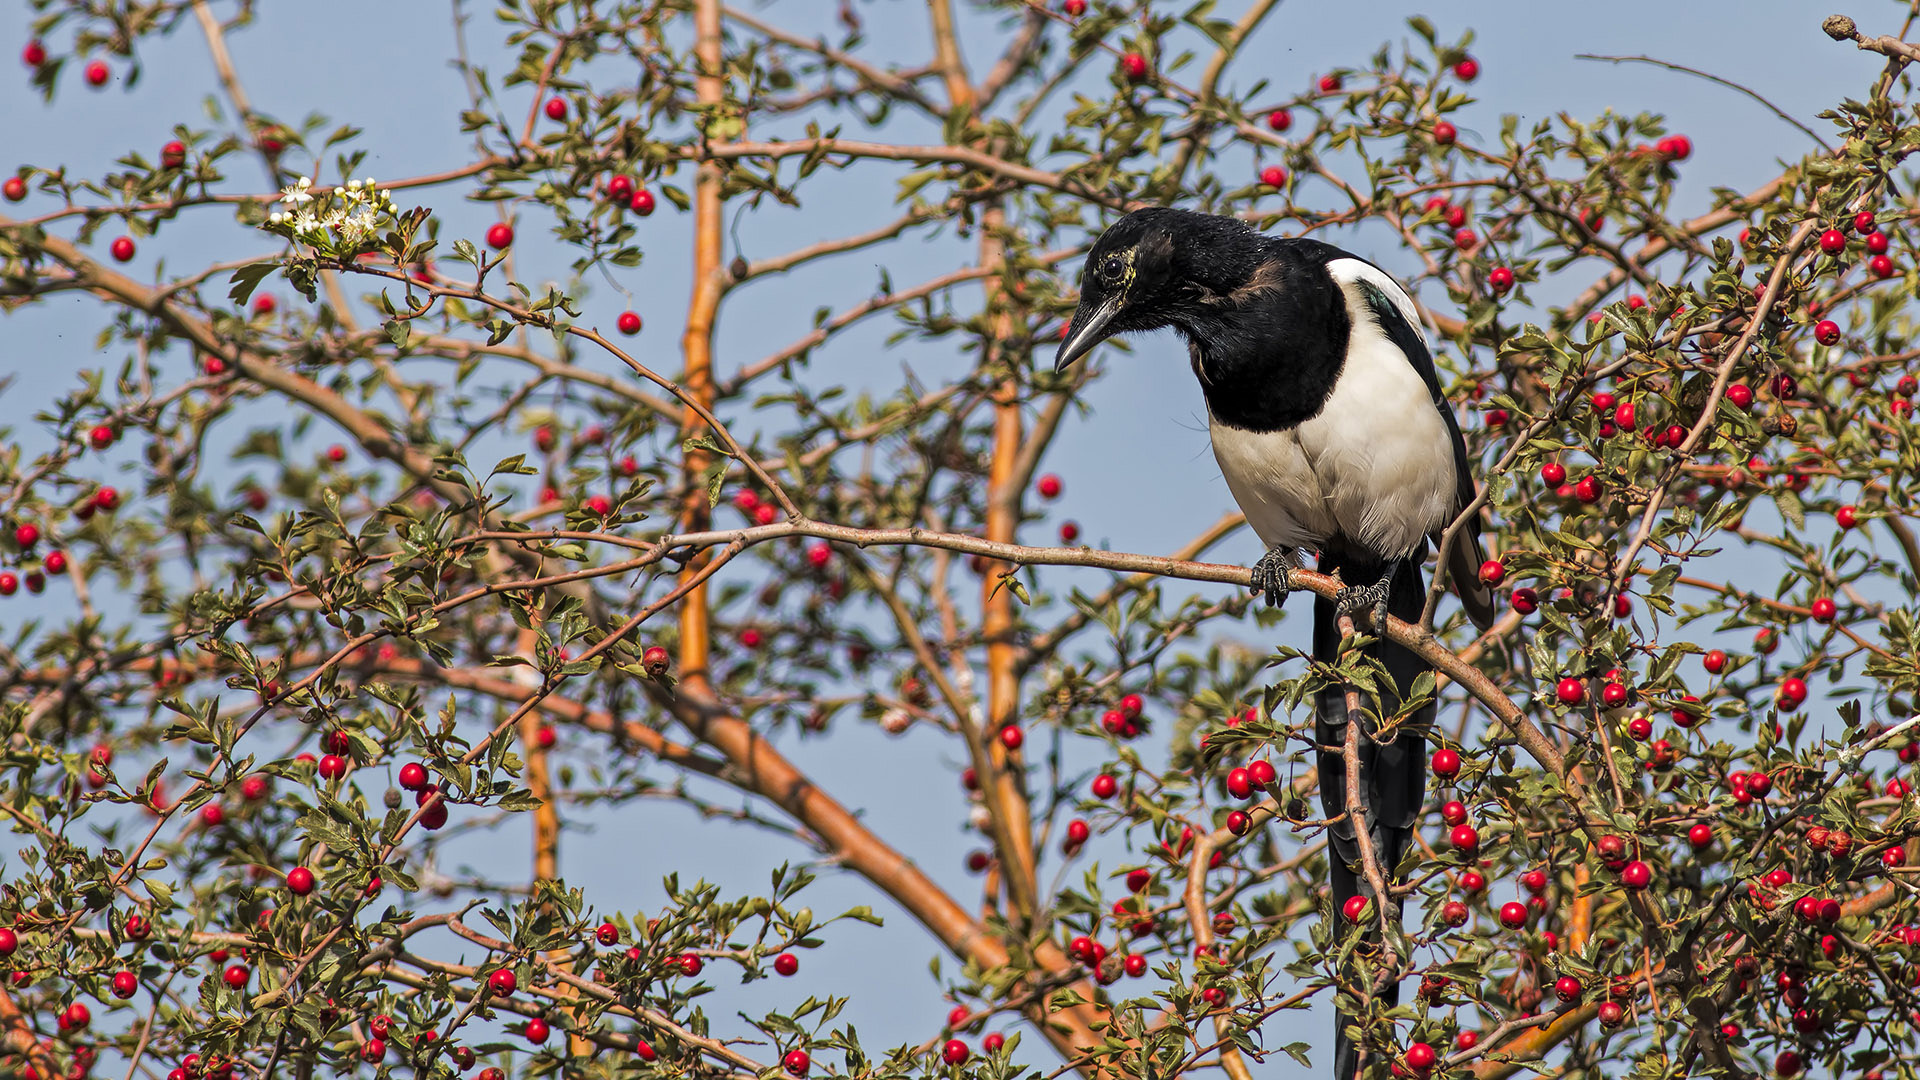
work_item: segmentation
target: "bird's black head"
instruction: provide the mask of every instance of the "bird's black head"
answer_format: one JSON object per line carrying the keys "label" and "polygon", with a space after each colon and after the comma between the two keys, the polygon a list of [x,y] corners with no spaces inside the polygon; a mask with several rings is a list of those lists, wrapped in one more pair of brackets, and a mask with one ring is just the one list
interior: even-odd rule
{"label": "bird's black head", "polygon": [[1168,208],[1148,208],[1129,213],[1110,226],[1094,244],[1083,267],[1080,300],[1056,359],[1056,370],[1062,370],[1113,334],[1176,326],[1188,330],[1236,292],[1252,282],[1266,258],[1264,240],[1256,231],[1237,219]]}

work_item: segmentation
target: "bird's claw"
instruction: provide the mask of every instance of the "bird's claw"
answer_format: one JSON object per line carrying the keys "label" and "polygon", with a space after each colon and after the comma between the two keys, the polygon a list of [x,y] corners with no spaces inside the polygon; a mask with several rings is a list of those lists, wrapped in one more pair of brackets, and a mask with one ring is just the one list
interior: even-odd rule
{"label": "bird's claw", "polygon": [[1294,567],[1291,553],[1278,548],[1271,548],[1252,567],[1250,573],[1250,588],[1252,593],[1264,596],[1269,607],[1280,605],[1293,589],[1290,576]]}
{"label": "bird's claw", "polygon": [[1339,615],[1352,615],[1359,611],[1371,609],[1375,630],[1384,632],[1387,622],[1391,574],[1369,585],[1343,587],[1336,596],[1336,610]]}

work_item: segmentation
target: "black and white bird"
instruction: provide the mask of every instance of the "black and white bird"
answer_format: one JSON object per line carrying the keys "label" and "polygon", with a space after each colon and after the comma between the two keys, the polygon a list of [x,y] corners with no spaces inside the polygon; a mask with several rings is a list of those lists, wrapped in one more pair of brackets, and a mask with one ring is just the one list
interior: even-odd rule
{"label": "black and white bird", "polygon": [[[1079,302],[1055,363],[1062,370],[1111,335],[1173,327],[1184,337],[1207,404],[1212,448],[1228,488],[1267,550],[1252,569],[1252,588],[1274,604],[1284,599],[1300,555],[1312,550],[1323,573],[1338,573],[1345,586],[1336,603],[1316,597],[1312,653],[1330,662],[1340,655],[1339,615],[1368,612],[1383,631],[1386,614],[1417,623],[1426,602],[1423,567],[1430,545],[1474,498],[1476,489],[1457,420],[1443,396],[1413,299],[1389,274],[1362,258],[1317,240],[1263,235],[1237,219],[1155,207],[1128,213],[1103,232],[1086,259]],[[1367,649],[1393,679],[1396,700],[1380,702],[1380,715],[1394,718],[1395,737],[1378,743],[1371,722],[1363,722],[1360,799],[1379,866],[1390,876],[1408,843],[1425,791],[1425,737],[1436,710],[1431,700],[1408,717],[1398,707],[1426,666],[1413,652],[1381,639]],[[1349,719],[1343,687],[1320,691],[1315,703],[1321,798],[1329,819],[1346,814],[1346,776],[1341,748]],[[1484,629],[1492,620],[1492,594],[1477,576],[1482,560],[1477,523],[1469,519],[1441,559],[1470,618]],[[1330,828],[1330,880],[1336,912],[1354,895],[1368,895],[1352,821],[1342,820]],[[1336,1018],[1335,1079],[1350,1080],[1358,1068],[1358,1050]]]}

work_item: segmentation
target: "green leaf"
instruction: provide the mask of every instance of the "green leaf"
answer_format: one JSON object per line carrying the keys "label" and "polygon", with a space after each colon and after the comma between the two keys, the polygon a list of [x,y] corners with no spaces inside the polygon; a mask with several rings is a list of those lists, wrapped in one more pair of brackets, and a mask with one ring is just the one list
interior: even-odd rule
{"label": "green leaf", "polygon": [[231,287],[229,297],[236,305],[244,307],[261,282],[279,268],[279,264],[275,262],[264,262],[247,265],[236,269],[230,277]]}

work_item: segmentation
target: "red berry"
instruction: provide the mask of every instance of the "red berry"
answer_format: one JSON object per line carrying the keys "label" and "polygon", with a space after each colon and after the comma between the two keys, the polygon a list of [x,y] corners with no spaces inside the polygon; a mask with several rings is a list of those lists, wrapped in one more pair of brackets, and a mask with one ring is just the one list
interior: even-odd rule
{"label": "red berry", "polygon": [[1448,121],[1438,121],[1433,127],[1432,136],[1435,143],[1444,146],[1453,144],[1457,137],[1457,127]]}
{"label": "red berry", "polygon": [[1343,904],[1343,916],[1351,923],[1361,923],[1365,918],[1371,907],[1371,902],[1369,897],[1362,895],[1355,895],[1348,898]]}
{"label": "red berry", "polygon": [[1003,746],[1010,751],[1020,749],[1024,741],[1022,729],[1015,725],[1010,725],[1001,729],[999,733],[999,738]]}
{"label": "red berry", "polygon": [[11,202],[18,202],[24,200],[28,193],[28,188],[24,179],[17,176],[6,178],[4,185],[0,185],[0,196]]}
{"label": "red berry", "polygon": [[1835,515],[1836,524],[1843,530],[1856,527],[1858,520],[1857,508],[1851,505],[1847,505],[1840,508]]}
{"label": "red berry", "polygon": [[1626,686],[1618,682],[1609,682],[1603,685],[1602,694],[1602,703],[1610,708],[1617,708],[1625,704],[1629,696],[1629,692]]}
{"label": "red berry", "polygon": [[1239,836],[1244,835],[1250,829],[1251,823],[1250,816],[1243,811],[1233,810],[1227,815],[1225,823],[1229,831],[1234,835]]}
{"label": "red berry", "polygon": [[113,995],[117,998],[124,1000],[132,997],[138,988],[138,978],[133,972],[124,970],[116,973],[113,977],[111,983]]}
{"label": "red berry", "polygon": [[1814,327],[1814,336],[1816,341],[1823,346],[1832,346],[1840,340],[1841,331],[1837,324],[1830,320],[1822,320]]}
{"label": "red berry", "polygon": [[1041,476],[1036,482],[1036,491],[1042,498],[1050,500],[1058,498],[1063,493],[1063,483],[1057,475],[1049,473]]}
{"label": "red berry", "polygon": [[946,1064],[956,1066],[963,1064],[970,1057],[970,1049],[965,1042],[958,1039],[948,1039],[942,1049],[942,1059]]}
{"label": "red berry", "polygon": [[1896,845],[1883,850],[1881,858],[1884,866],[1890,869],[1898,868],[1904,866],[1906,862],[1906,853],[1903,847]]}
{"label": "red berry", "polygon": [[1489,272],[1488,279],[1489,286],[1496,295],[1502,295],[1509,291],[1515,283],[1515,276],[1512,270],[1505,266],[1499,266],[1494,268]]}
{"label": "red berry", "polygon": [[1652,882],[1652,870],[1644,861],[1635,860],[1627,863],[1621,871],[1622,882],[1629,888],[1637,890],[1646,888]]}
{"label": "red berry", "polygon": [[43,43],[37,39],[31,39],[22,51],[22,59],[26,66],[33,67],[38,67],[46,62],[47,54]]}
{"label": "red berry", "polygon": [[1095,777],[1091,785],[1091,790],[1094,797],[1101,799],[1112,799],[1117,793],[1118,787],[1116,778],[1107,774],[1101,774]]}
{"label": "red berry", "polygon": [[1828,229],[1822,233],[1819,239],[1819,245],[1823,252],[1836,253],[1844,250],[1847,244],[1846,236],[1838,229]]}
{"label": "red berry", "polygon": [[1784,1079],[1797,1076],[1803,1069],[1804,1063],[1800,1054],[1791,1050],[1780,1051],[1774,1060],[1774,1070],[1777,1076]]}
{"label": "red berry", "polygon": [[550,119],[557,122],[565,120],[568,112],[567,105],[564,99],[558,97],[548,98],[544,106],[545,115]]}
{"label": "red berry", "polygon": [[634,184],[632,178],[623,174],[616,174],[608,180],[606,187],[606,194],[611,201],[618,203],[624,203],[629,201],[634,189]]}
{"label": "red berry", "polygon": [[1449,841],[1452,847],[1464,855],[1471,856],[1479,849],[1479,835],[1472,825],[1462,824],[1453,828],[1449,835]]}
{"label": "red berry", "polygon": [[1558,978],[1554,984],[1556,996],[1563,1002],[1574,1003],[1580,1000],[1585,989],[1579,978],[1569,975]]}
{"label": "red berry", "polygon": [[1644,741],[1652,736],[1653,730],[1651,722],[1645,717],[1635,717],[1629,721],[1628,730],[1630,737],[1637,741]]}
{"label": "red berry", "polygon": [[1450,901],[1443,905],[1441,912],[1441,918],[1447,925],[1456,927],[1464,925],[1470,919],[1470,911],[1466,904],[1456,901]]}
{"label": "red berry", "polygon": [[1569,676],[1560,680],[1556,688],[1556,695],[1559,701],[1567,705],[1577,705],[1584,701],[1586,692],[1584,681],[1578,678]]}
{"label": "red berry", "polygon": [[525,1027],[525,1036],[529,1042],[537,1044],[544,1043],[550,1033],[550,1025],[542,1018],[536,1017],[528,1020]]}
{"label": "red berry", "polygon": [[1597,502],[1602,495],[1603,489],[1601,482],[1597,476],[1589,474],[1581,479],[1575,486],[1575,495],[1581,502],[1591,504]]}
{"label": "red berry", "polygon": [[810,1067],[810,1057],[804,1050],[795,1049],[788,1052],[782,1059],[782,1065],[786,1072],[793,1076],[798,1077],[806,1075]]}
{"label": "red berry", "polygon": [[121,236],[112,241],[110,248],[110,254],[116,261],[127,262],[134,257],[136,250],[135,242],[129,237]]}
{"label": "red berry", "polygon": [[1251,775],[1246,768],[1235,768],[1229,773],[1226,783],[1227,791],[1232,797],[1243,800],[1251,797],[1253,790]]}
{"label": "red berry", "polygon": [[1456,800],[1451,800],[1442,805],[1440,812],[1443,821],[1450,826],[1457,826],[1467,823],[1469,816],[1468,811],[1464,804]]}
{"label": "red berry", "polygon": [[250,969],[244,963],[234,963],[226,968],[223,974],[223,980],[227,986],[237,989],[244,987],[250,978]]}
{"label": "red berry", "polygon": [[312,870],[304,866],[295,868],[288,873],[286,881],[288,889],[296,895],[302,896],[309,895],[314,889],[316,885],[316,877]]}
{"label": "red berry", "polygon": [[1076,819],[1068,824],[1066,831],[1066,843],[1069,848],[1077,848],[1085,844],[1090,837],[1090,826],[1084,820]]}
{"label": "red berry", "polygon": [[1437,751],[1432,755],[1431,764],[1432,770],[1435,775],[1443,779],[1451,779],[1457,775],[1461,766],[1461,760],[1459,754],[1452,749],[1444,748]]}
{"label": "red berry", "polygon": [[1550,486],[1557,487],[1565,483],[1567,474],[1564,466],[1556,462],[1549,462],[1541,466],[1540,473],[1542,481]]}
{"label": "red berry", "polygon": [[1491,587],[1498,587],[1504,579],[1506,573],[1503,561],[1496,559],[1489,559],[1482,563],[1479,569],[1479,578],[1482,582]]}
{"label": "red berry", "polygon": [[16,933],[13,929],[6,927],[0,927],[0,957],[11,956],[18,949],[18,938]]}
{"label": "red berry", "polygon": [[1122,57],[1122,68],[1125,75],[1130,81],[1138,82],[1144,80],[1148,76],[1149,68],[1147,59],[1142,54],[1129,52]]}
{"label": "red berry", "polygon": [[1884,233],[1876,231],[1868,234],[1866,240],[1867,247],[1870,254],[1877,255],[1885,254],[1889,250],[1890,244],[1889,238]]}
{"label": "red berry", "polygon": [[205,827],[212,828],[217,828],[224,824],[226,817],[226,813],[223,807],[218,802],[211,802],[203,806],[199,814],[200,820]]}
{"label": "red berry", "polygon": [[401,788],[412,791],[417,791],[426,786],[428,779],[428,775],[423,765],[416,762],[409,762],[400,769],[398,777],[398,783]]}
{"label": "red berry", "polygon": [[1690,827],[1688,834],[1689,843],[1697,851],[1703,851],[1711,847],[1715,839],[1712,827],[1703,821]]}
{"label": "red berry", "polygon": [[797,973],[799,966],[798,958],[790,953],[781,953],[774,958],[774,966],[775,972],[784,977],[790,977]]}
{"label": "red berry", "polygon": [[1469,895],[1476,895],[1485,889],[1487,883],[1484,877],[1476,871],[1468,870],[1461,874],[1459,881],[1460,888]]}
{"label": "red berry", "polygon": [[165,143],[160,152],[161,165],[167,168],[179,168],[185,163],[186,155],[186,148],[182,142],[176,140]]}
{"label": "red berry", "polygon": [[1868,264],[1871,272],[1877,277],[1884,279],[1891,277],[1895,274],[1896,268],[1889,255],[1882,254],[1871,256]]}
{"label": "red berry", "polygon": [[1718,649],[1714,649],[1705,654],[1702,661],[1704,667],[1710,674],[1719,674],[1725,669],[1728,658],[1725,652]]}
{"label": "red berry", "polygon": [[1530,615],[1538,609],[1538,596],[1535,590],[1523,587],[1514,590],[1511,598],[1513,609],[1521,615]]}
{"label": "red berry", "polygon": [[1275,109],[1268,114],[1267,121],[1269,128],[1276,132],[1283,132],[1289,129],[1292,122],[1290,112],[1285,109]]}
{"label": "red berry", "polygon": [[1807,698],[1808,690],[1804,681],[1796,677],[1790,677],[1782,681],[1776,695],[1777,702],[1782,709],[1790,712],[1798,708]]}
{"label": "red berry", "polygon": [[601,945],[610,947],[618,944],[619,932],[618,926],[611,922],[604,922],[596,928],[595,938]]}
{"label": "red berry", "polygon": [[1321,77],[1318,82],[1318,87],[1322,93],[1338,93],[1342,88],[1343,83],[1340,75],[1330,74]]}
{"label": "red berry", "polygon": [[1475,246],[1479,240],[1477,234],[1473,229],[1463,227],[1456,230],[1453,237],[1455,247],[1462,250],[1468,250]]}
{"label": "red berry", "polygon": [[84,70],[84,76],[87,83],[95,87],[104,86],[109,80],[111,73],[109,66],[103,61],[96,60],[89,63]]}
{"label": "red berry", "polygon": [[629,204],[630,209],[640,216],[648,216],[654,211],[656,204],[655,196],[648,189],[640,188],[634,192]]}
{"label": "red berry", "polygon": [[1811,617],[1816,621],[1822,623],[1832,623],[1837,616],[1837,606],[1831,598],[1821,597],[1813,601],[1811,608]]}
{"label": "red berry", "polygon": [[317,766],[317,772],[323,778],[329,780],[337,780],[343,778],[349,768],[346,759],[338,755],[328,754],[320,759]]}
{"label": "red berry", "polygon": [[1864,234],[1875,231],[1876,225],[1875,218],[1872,212],[1862,210],[1853,217],[1853,228],[1858,232]]}
{"label": "red berry", "polygon": [[1690,157],[1692,146],[1690,138],[1684,135],[1677,134],[1669,137],[1669,146],[1668,155],[1675,160],[1685,160]]}
{"label": "red berry", "polygon": [[1285,169],[1277,165],[1269,165],[1262,169],[1260,176],[1261,183],[1272,188],[1281,188],[1287,183],[1288,175]]}
{"label": "red berry", "polygon": [[1065,14],[1076,19],[1085,13],[1087,5],[1086,0],[1063,0],[1062,8]]}
{"label": "red berry", "polygon": [[486,235],[486,241],[488,245],[496,249],[503,249],[511,245],[514,239],[514,231],[511,225],[504,222],[499,222],[491,226]]}
{"label": "red berry", "polygon": [[1501,906],[1499,913],[1499,920],[1501,924],[1509,929],[1518,929],[1525,926],[1528,916],[1528,910],[1525,904],[1515,901],[1511,901]]}
{"label": "red berry", "polygon": [[508,968],[499,968],[490,974],[488,980],[489,989],[495,994],[503,997],[513,995],[517,988],[517,977],[514,971]]}
{"label": "red berry", "polygon": [[1476,79],[1479,72],[1479,65],[1473,57],[1466,57],[1457,62],[1453,67],[1454,74],[1463,81],[1470,82]]}
{"label": "red berry", "polygon": [[624,311],[617,317],[617,327],[620,333],[630,336],[639,333],[642,327],[642,319],[638,314],[632,311]]}

